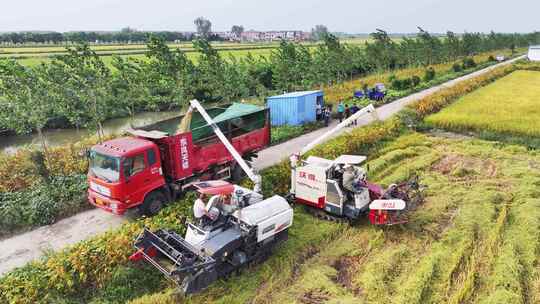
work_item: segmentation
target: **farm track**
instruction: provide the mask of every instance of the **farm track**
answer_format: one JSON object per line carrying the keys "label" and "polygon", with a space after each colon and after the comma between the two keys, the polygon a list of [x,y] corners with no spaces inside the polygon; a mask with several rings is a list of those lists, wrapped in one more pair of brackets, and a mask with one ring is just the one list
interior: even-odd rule
{"label": "farm track", "polygon": [[[0,253],[0,275],[40,257],[43,253],[51,250],[56,251],[90,237],[104,232],[119,226],[129,220],[124,217],[118,217],[100,210],[93,209],[76,215],[58,222],[52,225],[46,226],[0,241],[0,248],[4,249]],[[260,170],[272,166],[289,157],[291,153],[298,150],[337,124],[335,121],[329,126],[293,139],[281,144],[270,147],[260,152],[254,167]],[[460,82],[480,75],[490,71],[502,65],[507,65],[524,57],[523,56],[480,70],[426,90],[413,94],[377,108],[377,113],[382,120],[388,119],[409,104],[417,100],[432,94],[442,89],[450,87]],[[371,116],[358,120],[358,127],[364,126],[372,122]],[[334,136],[349,130],[345,129]]]}

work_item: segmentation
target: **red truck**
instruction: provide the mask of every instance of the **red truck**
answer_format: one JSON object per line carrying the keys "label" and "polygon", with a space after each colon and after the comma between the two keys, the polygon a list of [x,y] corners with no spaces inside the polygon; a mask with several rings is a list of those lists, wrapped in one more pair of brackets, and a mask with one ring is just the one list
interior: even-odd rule
{"label": "red truck", "polygon": [[[189,131],[177,132],[184,115],[129,132],[134,136],[113,139],[94,146],[89,150],[88,199],[92,205],[110,212],[121,215],[131,208],[138,207],[143,214],[154,215],[167,203],[178,197],[194,182],[215,179],[229,179],[238,180],[243,178],[244,173],[222,142],[218,139],[213,130],[197,111],[190,115]],[[228,107],[213,108],[206,110],[244,160],[252,161],[258,151],[268,146],[270,142],[270,122],[268,109],[252,105],[234,103]]]}

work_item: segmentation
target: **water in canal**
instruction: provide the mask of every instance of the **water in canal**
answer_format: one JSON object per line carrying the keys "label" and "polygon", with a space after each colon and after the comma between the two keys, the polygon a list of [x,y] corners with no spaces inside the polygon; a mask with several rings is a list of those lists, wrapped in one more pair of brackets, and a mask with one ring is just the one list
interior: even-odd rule
{"label": "water in canal", "polygon": [[[128,117],[122,118],[118,118],[109,120],[104,123],[104,131],[106,135],[111,134],[116,134],[132,126],[143,126],[181,115],[179,111],[163,111],[161,112],[144,112],[136,114],[133,118]],[[75,142],[87,136],[95,134],[95,132],[85,129],[52,129],[44,131],[44,135],[49,146],[56,146],[66,144],[70,142]],[[39,145],[39,138],[37,134],[34,133],[25,135],[0,136],[0,151],[8,153],[13,153],[23,146],[32,145]]]}

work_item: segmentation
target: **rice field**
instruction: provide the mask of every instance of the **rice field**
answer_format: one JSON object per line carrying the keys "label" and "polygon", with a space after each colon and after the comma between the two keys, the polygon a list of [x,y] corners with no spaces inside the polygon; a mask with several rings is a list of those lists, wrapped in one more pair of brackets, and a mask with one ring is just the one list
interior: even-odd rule
{"label": "rice field", "polygon": [[[50,61],[50,56],[57,55],[65,53],[65,47],[61,46],[24,46],[20,47],[0,47],[0,57],[19,58],[19,62],[29,66],[34,66],[44,62]],[[255,56],[267,56],[271,53],[272,49],[278,46],[278,42],[239,43],[227,42],[216,42],[212,44],[225,57],[232,56],[241,58],[249,53]],[[108,65],[112,60],[112,54],[116,55],[137,58],[145,58],[144,52],[147,50],[147,46],[143,44],[124,44],[120,45],[94,45],[90,47],[98,54],[102,55],[104,60]],[[175,43],[169,44],[169,48],[178,48],[187,52],[187,56],[195,60],[199,56],[194,49],[192,43],[186,42],[184,43]],[[342,40],[345,44],[363,44],[370,39],[354,38]],[[310,47],[316,46],[317,42],[305,42],[304,44]]]}
{"label": "rice field", "polygon": [[487,86],[468,94],[440,112],[430,116],[426,119],[427,123],[436,127],[463,132],[489,132],[504,135],[535,137],[540,136],[540,72],[519,70]]}
{"label": "rice field", "polygon": [[[424,184],[429,185],[426,201],[411,213],[410,222],[402,227],[372,227],[365,220],[354,226],[332,224],[328,226],[306,215],[297,209],[298,222],[289,241],[264,264],[244,270],[241,274],[219,282],[203,293],[186,298],[175,297],[173,285],[163,285],[142,296],[123,298],[131,304],[174,303],[406,303],[538,303],[540,299],[540,284],[537,249],[540,244],[540,192],[536,189],[540,181],[540,173],[530,167],[540,168],[540,154],[518,146],[501,147],[494,143],[470,138],[437,136],[412,133],[400,137],[370,154],[371,179],[387,185],[414,173],[420,174]],[[326,230],[324,241],[312,241],[299,246],[298,241]],[[96,294],[92,301],[99,304],[104,298]],[[130,282],[138,287],[143,276]],[[147,275],[157,275],[155,270]]]}

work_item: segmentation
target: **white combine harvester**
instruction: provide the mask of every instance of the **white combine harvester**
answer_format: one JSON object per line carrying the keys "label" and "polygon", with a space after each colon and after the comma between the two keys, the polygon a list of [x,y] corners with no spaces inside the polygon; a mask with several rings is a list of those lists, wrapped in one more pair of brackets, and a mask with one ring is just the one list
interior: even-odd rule
{"label": "white combine harvester", "polygon": [[[355,220],[367,213],[372,224],[379,225],[393,225],[407,222],[405,212],[411,204],[418,202],[422,199],[420,188],[417,178],[398,184],[393,184],[385,190],[381,187],[366,180],[366,170],[359,167],[368,157],[357,155],[343,155],[334,160],[330,160],[314,156],[310,156],[304,161],[299,160],[302,156],[327,138],[334,135],[353,121],[367,114],[372,115],[374,119],[378,120],[375,108],[371,104],[356,113],[331,130],[304,147],[300,152],[291,156],[291,186],[289,200],[308,206],[308,209],[323,218],[334,220],[342,219]],[[344,188],[344,170],[350,170],[355,173],[354,186],[353,192]]]}
{"label": "white combine harvester", "polygon": [[129,259],[133,261],[146,260],[179,285],[184,294],[196,293],[208,287],[211,283],[251,262],[260,262],[269,256],[273,246],[288,239],[288,229],[293,223],[293,210],[284,197],[274,196],[266,199],[260,194],[261,178],[253,172],[199,103],[195,100],[191,102],[191,107],[196,108],[213,129],[215,133],[255,185],[253,191],[221,180],[200,182],[193,185],[199,193],[222,199],[222,208],[213,208],[207,211],[215,216],[202,219],[196,223],[188,223],[185,238],[173,231],[159,230],[155,232],[145,229],[138,237],[135,243],[136,252]]}

